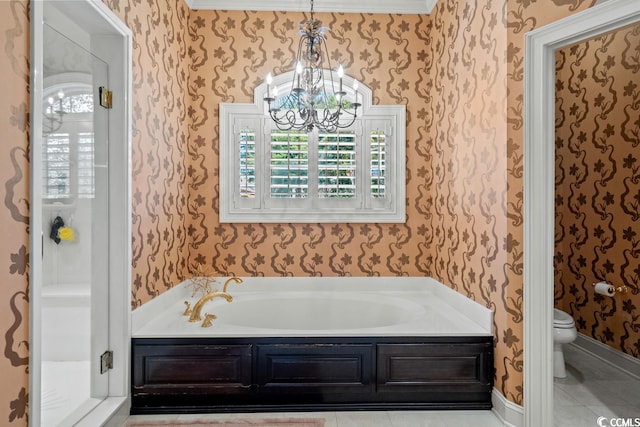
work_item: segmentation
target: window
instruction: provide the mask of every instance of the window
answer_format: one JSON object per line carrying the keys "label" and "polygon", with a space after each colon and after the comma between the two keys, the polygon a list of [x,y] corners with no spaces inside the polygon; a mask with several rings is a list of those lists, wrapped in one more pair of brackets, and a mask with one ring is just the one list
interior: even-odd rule
{"label": "window", "polygon": [[[255,89],[254,104],[220,104],[220,222],[405,222],[405,106],[371,106],[371,90],[360,86],[359,92],[363,97],[362,113],[352,127],[329,133],[315,129],[311,132],[278,129],[265,112],[263,98],[267,86],[263,85]],[[291,73],[275,77],[274,82],[282,92],[290,81]],[[352,82],[347,81],[345,87],[351,87]]]}
{"label": "window", "polygon": [[94,163],[93,102],[93,97],[90,86],[79,84],[72,86],[67,86],[64,91],[59,91],[54,88],[48,90],[52,96],[45,96],[43,131],[43,198],[63,202],[77,198],[93,198],[95,190]]}
{"label": "window", "polygon": [[43,145],[44,181],[43,196],[49,199],[67,199],[76,196],[80,198],[94,198],[94,175],[93,171],[94,145],[92,132],[70,131],[66,128],[67,132],[57,132],[45,136]]}

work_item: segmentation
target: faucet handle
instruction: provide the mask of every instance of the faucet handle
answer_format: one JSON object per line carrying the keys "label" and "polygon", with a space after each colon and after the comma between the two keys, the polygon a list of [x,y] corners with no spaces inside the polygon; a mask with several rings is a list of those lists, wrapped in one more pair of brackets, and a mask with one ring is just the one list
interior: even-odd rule
{"label": "faucet handle", "polygon": [[192,310],[189,302],[188,301],[184,301],[184,303],[186,306],[185,310],[183,314],[184,315],[190,315],[192,312]]}
{"label": "faucet handle", "polygon": [[212,320],[217,318],[217,316],[213,314],[207,313],[205,313],[205,318],[202,323],[201,326],[204,327],[208,327],[212,326]]}

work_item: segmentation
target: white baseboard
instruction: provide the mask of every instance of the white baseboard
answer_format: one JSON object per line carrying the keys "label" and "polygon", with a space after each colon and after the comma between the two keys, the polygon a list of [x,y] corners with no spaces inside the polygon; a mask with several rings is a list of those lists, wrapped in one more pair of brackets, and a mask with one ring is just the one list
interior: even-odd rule
{"label": "white baseboard", "polygon": [[630,356],[584,334],[578,333],[576,340],[570,344],[604,361],[608,364],[621,370],[640,380],[640,359]]}
{"label": "white baseboard", "polygon": [[523,407],[508,400],[495,388],[493,388],[492,395],[492,399],[493,411],[506,427],[524,427],[524,409]]}

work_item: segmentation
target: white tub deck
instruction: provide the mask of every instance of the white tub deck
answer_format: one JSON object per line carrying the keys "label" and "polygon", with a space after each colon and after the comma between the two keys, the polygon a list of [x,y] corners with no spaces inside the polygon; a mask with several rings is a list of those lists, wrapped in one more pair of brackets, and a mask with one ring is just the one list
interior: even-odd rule
{"label": "white tub deck", "polygon": [[[493,312],[431,278],[419,277],[349,277],[313,278],[249,277],[242,284],[230,283],[227,290],[235,300],[230,303],[220,297],[203,306],[202,313],[211,313],[217,316],[211,327],[201,327],[200,322],[190,323],[184,313],[186,299],[193,304],[199,299],[191,296],[191,289],[185,281],[132,312],[132,338],[277,337],[438,336],[492,336]],[[221,291],[226,278],[221,278],[212,287]]]}

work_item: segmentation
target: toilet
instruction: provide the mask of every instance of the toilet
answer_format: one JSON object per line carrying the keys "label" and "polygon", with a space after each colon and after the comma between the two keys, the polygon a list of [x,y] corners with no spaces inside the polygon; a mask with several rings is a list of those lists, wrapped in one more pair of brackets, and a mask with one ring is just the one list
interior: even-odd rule
{"label": "toilet", "polygon": [[566,374],[565,363],[562,345],[572,342],[577,338],[577,330],[573,318],[567,313],[561,310],[554,308],[554,321],[553,325],[554,335],[553,334],[554,350],[553,360],[554,364],[553,375],[557,378],[566,378]]}

